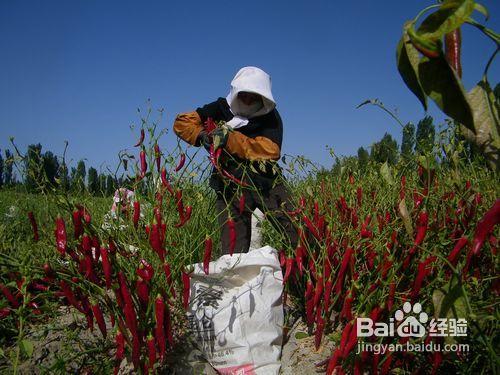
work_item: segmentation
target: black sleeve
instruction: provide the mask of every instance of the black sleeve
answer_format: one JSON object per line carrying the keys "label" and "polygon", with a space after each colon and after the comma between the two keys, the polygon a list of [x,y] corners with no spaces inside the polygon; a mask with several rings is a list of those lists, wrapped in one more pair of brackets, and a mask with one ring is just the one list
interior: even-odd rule
{"label": "black sleeve", "polygon": [[196,111],[200,117],[203,123],[210,117],[215,121],[229,121],[233,116],[230,111],[229,107],[225,98],[218,98],[217,100],[211,103],[207,104],[202,107],[197,108]]}
{"label": "black sleeve", "polygon": [[282,144],[283,132],[283,126],[281,118],[277,110],[276,109],[269,113],[266,117],[266,124],[261,131],[261,135],[269,139],[275,143],[281,148]]}

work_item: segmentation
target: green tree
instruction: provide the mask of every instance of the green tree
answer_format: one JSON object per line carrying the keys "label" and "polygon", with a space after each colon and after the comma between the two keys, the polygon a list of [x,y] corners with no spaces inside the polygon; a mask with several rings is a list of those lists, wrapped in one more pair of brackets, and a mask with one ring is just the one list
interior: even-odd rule
{"label": "green tree", "polygon": [[12,185],[14,183],[13,174],[13,156],[9,149],[5,150],[4,172],[4,183],[7,187],[8,186]]}
{"label": "green tree", "polygon": [[99,188],[98,174],[96,169],[92,167],[90,167],[88,171],[88,180],[87,184],[89,193],[94,196],[98,194]]}
{"label": "green tree", "polygon": [[398,147],[397,143],[389,133],[385,133],[381,140],[373,144],[371,150],[370,158],[375,161],[381,163],[387,162],[393,165],[397,163],[398,157]]}
{"label": "green tree", "polygon": [[106,176],[102,173],[100,174],[99,175],[99,195],[101,196],[105,196],[106,192]]}
{"label": "green tree", "polygon": [[[56,187],[56,180],[59,176],[59,163],[56,156],[50,151],[46,151],[43,155],[43,165],[44,173],[46,178],[46,182],[52,187]],[[48,186],[44,186],[45,188]]]}
{"label": "green tree", "polygon": [[0,151],[0,189],[4,184],[4,159],[3,159]]}
{"label": "green tree", "polygon": [[368,164],[369,158],[369,154],[367,150],[363,147],[359,147],[357,152],[358,158],[358,167],[360,170],[361,171],[365,171]]}
{"label": "green tree", "polygon": [[401,155],[406,158],[408,158],[412,156],[413,155],[413,151],[415,147],[415,125],[410,122],[405,125],[403,129],[401,149]]}
{"label": "green tree", "polygon": [[435,127],[433,123],[433,119],[431,116],[427,116],[419,122],[417,126],[416,139],[416,144],[415,151],[419,154],[423,154],[432,152],[434,146],[435,138]]}
{"label": "green tree", "polygon": [[108,197],[112,196],[114,193],[116,186],[115,182],[112,176],[108,174],[106,180],[106,194],[104,194]]}
{"label": "green tree", "polygon": [[27,154],[25,160],[25,185],[28,191],[33,192],[37,190],[38,188],[43,187],[43,162],[41,152],[42,148],[41,144],[32,144],[28,146]]}
{"label": "green tree", "polygon": [[82,160],[80,160],[77,165],[72,182],[74,189],[77,193],[83,193],[85,189],[85,183],[86,171],[85,162]]}
{"label": "green tree", "polygon": [[64,160],[61,164],[59,172],[60,180],[60,185],[64,192],[65,191],[69,191],[70,189],[70,180],[68,170],[68,168]]}

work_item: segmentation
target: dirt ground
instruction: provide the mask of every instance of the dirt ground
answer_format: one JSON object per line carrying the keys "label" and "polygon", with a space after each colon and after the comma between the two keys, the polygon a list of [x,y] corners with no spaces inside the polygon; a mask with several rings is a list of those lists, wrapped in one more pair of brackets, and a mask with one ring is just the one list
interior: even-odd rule
{"label": "dirt ground", "polygon": [[[45,325],[41,324],[31,331],[26,338],[32,342],[34,347],[33,354],[30,360],[23,363],[19,370],[19,374],[43,374],[64,373],[91,374],[90,366],[95,369],[95,365],[99,360],[99,356],[113,356],[113,348],[108,346],[107,354],[105,344],[97,330],[92,333],[87,330],[85,320],[69,308],[63,306],[60,310],[60,317]],[[307,327],[297,318],[290,328],[282,349],[281,369],[280,374],[286,375],[303,374],[313,374],[319,371],[315,365],[331,355],[334,343],[324,338],[321,346],[317,352],[314,347],[314,336],[306,336]],[[169,354],[166,369],[163,374],[189,375],[200,374],[216,374],[203,358],[202,354],[188,338],[185,343],[178,346],[177,351]],[[134,374],[132,365],[123,360],[119,373],[123,375]],[[96,345],[101,344],[99,352],[95,351]],[[70,368],[61,367],[71,362]],[[107,322],[109,330],[111,323]],[[103,369],[102,373],[108,372]]]}

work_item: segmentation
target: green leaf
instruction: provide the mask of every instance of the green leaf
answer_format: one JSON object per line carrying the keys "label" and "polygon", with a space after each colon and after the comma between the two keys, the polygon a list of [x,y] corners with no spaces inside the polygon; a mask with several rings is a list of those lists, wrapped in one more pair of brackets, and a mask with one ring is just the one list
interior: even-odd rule
{"label": "green leaf", "polygon": [[406,206],[405,199],[402,199],[399,204],[398,207],[398,212],[402,219],[405,227],[405,229],[409,237],[409,238],[413,238],[413,230],[411,218],[409,214]]}
{"label": "green leaf", "polygon": [[481,4],[477,3],[474,4],[474,9],[479,12],[483,14],[484,15],[486,20],[490,19],[489,18],[489,13],[486,7]]}
{"label": "green leaf", "polygon": [[386,162],[381,166],[380,170],[380,173],[388,185],[393,185],[394,181],[392,177],[392,174],[389,166],[387,162]]}
{"label": "green leaf", "polygon": [[498,131],[499,127],[499,113],[498,102],[496,102],[494,93],[487,81],[481,81],[467,95],[469,103],[473,110],[474,133],[462,128],[462,132],[465,137],[477,145],[484,153],[487,160],[494,166],[500,159],[500,139]]}
{"label": "green leaf", "polygon": [[425,110],[427,110],[427,98],[418,77],[418,66],[420,59],[419,51],[411,44],[407,31],[411,24],[411,22],[407,22],[404,27],[403,36],[398,43],[396,56],[397,60],[397,68],[403,80],[407,86],[417,97],[422,104]]}
{"label": "green leaf", "polygon": [[309,337],[307,333],[299,331],[300,332],[296,332],[295,337],[298,341],[299,340]]}
{"label": "green leaf", "polygon": [[423,38],[431,40],[439,40],[446,34],[460,27],[469,17],[473,13],[475,6],[475,2],[472,0],[460,0],[458,1],[445,1],[439,10],[428,16],[422,23],[418,30],[418,34]]}
{"label": "green leaf", "polygon": [[31,341],[27,340],[22,340],[19,345],[23,353],[29,358],[32,356],[33,352],[33,345]]}
{"label": "green leaf", "polygon": [[434,309],[434,317],[439,319],[439,315],[441,310],[442,303],[445,296],[445,294],[442,290],[438,289],[433,290],[432,298]]}
{"label": "green leaf", "polygon": [[469,129],[474,132],[472,109],[467,99],[466,93],[460,80],[453,69],[449,65],[444,56],[431,59],[424,57],[419,64],[418,73],[419,78],[425,93],[429,96],[444,113],[465,126]]}
{"label": "green leaf", "polygon": [[433,296],[433,300],[435,312],[435,316],[439,318],[466,318],[467,310],[466,311],[465,301],[463,293],[461,281],[455,276],[443,289],[434,291]]}
{"label": "green leaf", "polygon": [[265,162],[259,161],[258,164],[259,168],[262,173],[265,173],[266,171],[266,167]]}

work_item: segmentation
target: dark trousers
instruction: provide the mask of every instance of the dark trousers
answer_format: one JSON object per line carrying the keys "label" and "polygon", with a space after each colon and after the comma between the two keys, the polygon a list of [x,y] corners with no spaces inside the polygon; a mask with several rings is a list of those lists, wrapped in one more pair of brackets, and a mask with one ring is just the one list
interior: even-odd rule
{"label": "dark trousers", "polygon": [[[286,211],[293,211],[288,192],[284,184],[278,184],[269,190],[259,192],[247,189],[239,189],[239,191],[228,189],[223,192],[217,192],[216,208],[218,216],[218,221],[221,228],[221,238],[222,254],[229,254],[230,250],[230,246],[229,227],[227,223],[228,218],[231,217],[235,223],[236,241],[234,252],[239,253],[248,252],[251,239],[251,226],[252,212],[258,207],[270,222],[281,235],[285,246],[289,246],[296,247],[298,239],[298,234],[290,218],[286,215]],[[245,207],[243,213],[240,214],[239,204],[242,193],[245,198]]]}

